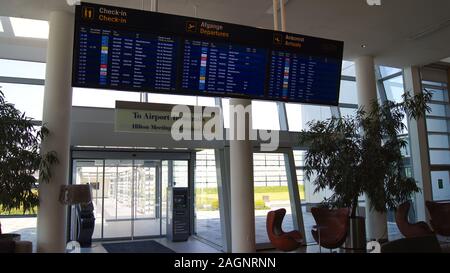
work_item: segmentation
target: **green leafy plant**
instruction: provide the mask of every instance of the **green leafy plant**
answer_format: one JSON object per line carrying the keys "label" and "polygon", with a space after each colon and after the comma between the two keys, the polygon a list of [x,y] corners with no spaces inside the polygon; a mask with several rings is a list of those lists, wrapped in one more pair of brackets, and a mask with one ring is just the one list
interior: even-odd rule
{"label": "green leafy plant", "polygon": [[[38,205],[39,201],[36,189],[39,183],[47,183],[51,177],[51,166],[59,161],[58,160],[55,152],[49,152],[45,154],[40,154],[40,142],[49,134],[49,130],[43,125],[39,131],[35,128],[31,118],[26,117],[25,113],[21,113],[13,104],[9,103],[5,100],[4,94],[0,90],[0,206],[3,211],[20,210],[24,212],[31,211]],[[34,176],[39,173],[38,179]]]}
{"label": "green leafy plant", "polygon": [[333,207],[348,207],[352,209],[352,217],[356,216],[359,196],[365,193],[370,200],[371,208],[379,212],[384,212],[388,209],[394,209],[401,203],[408,200],[413,193],[420,191],[414,179],[406,176],[401,150],[405,148],[408,144],[406,140],[397,136],[407,128],[403,121],[406,117],[417,119],[423,116],[426,111],[430,111],[427,103],[431,98],[431,94],[426,91],[424,93],[412,96],[405,92],[402,103],[387,101],[381,105],[376,101],[372,102],[369,111],[361,107],[353,117],[349,116],[338,118],[333,118],[322,121],[313,121],[308,124],[309,129],[301,134],[300,142],[309,147],[305,157],[305,177],[312,180],[316,193],[325,189],[330,189],[333,193],[331,197],[324,200],[322,206]]}

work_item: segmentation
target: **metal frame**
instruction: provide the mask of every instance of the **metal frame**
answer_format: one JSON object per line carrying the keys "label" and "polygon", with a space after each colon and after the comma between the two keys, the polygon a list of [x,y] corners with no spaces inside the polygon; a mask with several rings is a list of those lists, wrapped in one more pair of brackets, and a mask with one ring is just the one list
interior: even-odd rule
{"label": "metal frame", "polygon": [[230,170],[229,155],[229,147],[222,149],[215,149],[216,170],[219,202],[219,211],[221,219],[222,248],[224,252],[231,252],[232,248],[231,231],[231,206],[230,183],[230,176],[228,175]]}
{"label": "metal frame", "polygon": [[[106,241],[129,240],[151,238],[157,238],[164,237],[162,225],[162,218],[160,218],[160,231],[159,235],[138,236],[134,236],[134,210],[135,200],[134,183],[132,183],[132,191],[133,195],[131,205],[132,220],[131,223],[131,236],[108,238],[104,238],[104,208],[105,170],[106,160],[128,160],[132,162],[132,173],[133,181],[136,181],[135,174],[135,161],[144,159],[147,160],[168,160],[168,170],[169,174],[168,181],[168,185],[173,185],[173,160],[188,161],[188,186],[193,189],[193,166],[191,157],[193,153],[171,152],[165,151],[165,155],[160,151],[148,151],[144,150],[138,151],[129,150],[111,149],[107,151],[100,149],[77,149],[73,148],[71,151],[71,157],[70,164],[72,172],[69,178],[70,184],[74,183],[73,176],[75,166],[74,161],[82,159],[91,160],[102,160],[103,171],[102,196],[102,214],[101,237],[93,239],[93,241]],[[162,171],[161,164],[156,164],[156,187],[159,188],[159,204],[160,216],[162,216],[162,186],[157,184],[162,182]],[[67,229],[68,231],[68,240],[70,240],[77,225],[72,226],[72,209],[69,208]],[[190,209],[191,216],[193,216],[193,198],[191,198]],[[192,231],[193,217],[191,223],[191,233]]]}

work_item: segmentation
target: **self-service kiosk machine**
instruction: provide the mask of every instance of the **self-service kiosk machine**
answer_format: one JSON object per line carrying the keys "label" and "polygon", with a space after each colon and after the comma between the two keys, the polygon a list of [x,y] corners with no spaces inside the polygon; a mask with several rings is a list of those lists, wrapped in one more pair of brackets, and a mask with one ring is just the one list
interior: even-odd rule
{"label": "self-service kiosk machine", "polygon": [[190,233],[189,200],[189,188],[184,188],[168,187],[167,192],[168,203],[167,210],[167,239],[174,241],[186,241],[188,238]]}

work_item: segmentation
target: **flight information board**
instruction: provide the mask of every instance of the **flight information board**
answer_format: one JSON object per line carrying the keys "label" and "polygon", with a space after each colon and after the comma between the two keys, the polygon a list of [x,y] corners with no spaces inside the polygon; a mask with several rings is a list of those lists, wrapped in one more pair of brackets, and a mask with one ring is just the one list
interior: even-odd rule
{"label": "flight information board", "polygon": [[78,87],[188,95],[230,97],[334,105],[338,104],[343,48],[342,42],[295,34],[267,30],[201,19],[101,5],[82,3],[76,9],[72,86]]}

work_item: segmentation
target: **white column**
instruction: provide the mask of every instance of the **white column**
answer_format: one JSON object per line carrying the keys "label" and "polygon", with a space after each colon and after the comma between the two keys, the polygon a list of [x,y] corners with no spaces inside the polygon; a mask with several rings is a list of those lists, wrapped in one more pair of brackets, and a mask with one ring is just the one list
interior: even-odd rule
{"label": "white column", "polygon": [[233,114],[231,107],[241,105],[244,107],[251,105],[251,101],[243,99],[230,99],[230,181],[231,209],[231,240],[233,253],[247,253],[256,251],[255,234],[255,219],[254,196],[253,165],[253,156],[252,145],[247,132],[245,140],[236,140],[236,134],[231,135],[239,130],[244,130],[249,133],[251,118],[246,115],[245,122],[241,123],[243,120]]}
{"label": "white column", "polygon": [[[413,119],[408,120],[412,164],[414,177],[422,191],[416,194],[416,212],[418,221],[427,221],[429,219],[425,205],[425,201],[432,200],[431,178],[428,148],[426,123],[424,117],[417,120]],[[421,81],[419,67],[409,67],[404,69],[403,73],[404,77],[405,92],[409,92],[413,96],[422,93]]]}
{"label": "white column", "polygon": [[42,144],[42,150],[44,153],[50,151],[56,151],[59,163],[52,168],[52,176],[48,184],[42,182],[39,187],[39,193],[40,205],[37,222],[37,252],[64,252],[66,243],[66,213],[67,207],[58,202],[60,186],[68,183],[69,177],[70,133],[70,121],[72,98],[71,76],[72,70],[72,57],[74,16],[69,13],[56,11],[50,14],[50,28],[48,44],[44,100],[43,123],[49,130],[50,134]]}
{"label": "white column", "polygon": [[[364,106],[366,110],[370,110],[370,104],[375,100],[377,100],[377,95],[374,60],[372,56],[361,56],[355,61],[356,79],[359,107]],[[366,229],[368,240],[376,239],[376,240],[388,238],[387,221],[387,217],[386,213],[380,213],[370,208],[370,200],[366,197],[365,203],[366,221]]]}
{"label": "white column", "polygon": [[279,21],[278,12],[279,0],[273,0],[273,12],[274,26],[274,30],[278,31],[279,29]]}

